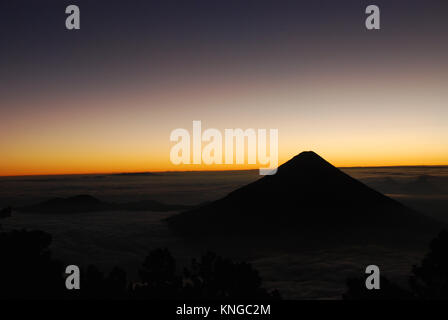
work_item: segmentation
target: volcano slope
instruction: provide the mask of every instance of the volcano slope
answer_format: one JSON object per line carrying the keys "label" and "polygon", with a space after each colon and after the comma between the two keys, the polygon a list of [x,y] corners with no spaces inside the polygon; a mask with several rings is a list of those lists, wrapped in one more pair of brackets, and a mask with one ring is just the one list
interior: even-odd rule
{"label": "volcano slope", "polygon": [[232,192],[225,197],[201,207],[171,217],[166,220],[175,231],[185,236],[209,239],[220,237],[255,237],[262,238],[303,237],[307,240],[354,241],[358,243],[375,242],[381,239],[410,241],[422,237],[427,240],[442,228],[442,224],[427,217],[374,190],[339,170],[312,151],[301,153],[279,167],[275,175],[264,177]]}

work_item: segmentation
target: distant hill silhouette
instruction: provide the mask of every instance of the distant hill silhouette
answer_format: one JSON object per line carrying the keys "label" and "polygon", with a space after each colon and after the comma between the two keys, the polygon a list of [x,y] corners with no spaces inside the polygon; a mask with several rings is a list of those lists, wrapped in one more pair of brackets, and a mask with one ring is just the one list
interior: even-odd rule
{"label": "distant hill silhouette", "polygon": [[439,177],[428,175],[421,175],[410,181],[398,181],[390,177],[387,177],[383,179],[369,182],[368,184],[373,187],[382,191],[387,194],[397,194],[420,195],[439,195],[447,193],[447,190],[443,190],[444,183],[438,180],[445,179]]}
{"label": "distant hill silhouette", "polygon": [[151,200],[147,200],[124,203],[115,203],[105,202],[89,195],[77,195],[77,196],[65,198],[55,198],[33,205],[16,208],[16,211],[38,213],[75,213],[101,211],[118,210],[141,211],[161,211],[184,210],[192,207],[181,205],[171,205]]}
{"label": "distant hill silhouette", "polygon": [[113,176],[158,176],[159,174],[151,172],[123,172],[125,173],[120,173],[110,174]]}
{"label": "distant hill silhouette", "polygon": [[370,229],[376,235],[381,236],[385,230],[393,230],[395,238],[411,230],[426,230],[433,233],[439,229],[438,223],[406,207],[400,203],[372,189],[341,171],[313,152],[309,151],[299,154],[278,168],[277,174],[264,177],[232,192],[225,197],[202,207],[196,208],[167,219],[170,226],[179,232],[189,236],[216,235],[290,235],[308,233],[329,235],[335,232],[364,234],[365,230]]}

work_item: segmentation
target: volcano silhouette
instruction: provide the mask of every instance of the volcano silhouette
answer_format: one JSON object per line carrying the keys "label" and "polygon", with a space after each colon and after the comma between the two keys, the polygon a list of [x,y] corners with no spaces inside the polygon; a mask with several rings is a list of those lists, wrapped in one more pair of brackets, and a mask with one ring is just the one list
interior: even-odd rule
{"label": "volcano silhouette", "polygon": [[326,234],[331,231],[362,233],[368,229],[380,234],[389,230],[398,235],[404,231],[432,230],[439,229],[438,223],[425,216],[410,209],[398,202],[372,189],[341,171],[312,151],[301,153],[279,167],[276,175],[266,176],[234,191],[223,198],[201,207],[171,217],[167,220],[171,227],[181,233],[198,236],[229,235],[248,235],[252,234],[267,235],[294,234],[309,232],[316,233],[324,230]]}

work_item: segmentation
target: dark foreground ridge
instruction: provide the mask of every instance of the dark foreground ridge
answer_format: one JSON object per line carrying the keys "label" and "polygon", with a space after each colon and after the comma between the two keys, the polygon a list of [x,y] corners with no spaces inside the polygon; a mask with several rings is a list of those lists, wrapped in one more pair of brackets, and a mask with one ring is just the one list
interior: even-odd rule
{"label": "dark foreground ridge", "polygon": [[[161,248],[150,251],[137,271],[139,275],[139,282],[129,281],[126,272],[119,267],[115,267],[108,273],[104,273],[94,265],[82,266],[81,270],[79,290],[67,290],[65,277],[67,264],[53,258],[50,248],[53,237],[49,234],[41,231],[14,230],[7,232],[0,232],[0,250],[2,261],[0,265],[0,300],[7,299],[115,299],[137,299],[165,300],[172,299],[211,299],[215,300],[228,299],[281,299],[279,292],[265,289],[262,285],[262,280],[257,270],[249,263],[237,261],[222,257],[212,252],[208,252],[198,258],[192,258],[191,263],[180,268],[176,260],[168,249]],[[28,272],[31,265],[34,272]]]}
{"label": "dark foreground ridge", "polygon": [[189,206],[179,205],[171,205],[152,200],[146,200],[124,203],[117,203],[105,202],[89,195],[79,195],[74,197],[62,198],[55,198],[36,204],[28,206],[16,208],[16,211],[36,213],[76,213],[102,211],[121,210],[138,211],[161,211],[184,210],[190,208]]}
{"label": "dark foreground ridge", "polygon": [[336,232],[343,233],[363,234],[368,229],[375,235],[381,236],[391,230],[397,239],[412,230],[413,234],[417,231],[427,231],[433,234],[441,228],[439,223],[406,207],[400,203],[372,189],[341,171],[312,151],[301,153],[279,167],[276,175],[266,176],[252,183],[235,190],[225,197],[202,207],[196,208],[167,219],[170,226],[175,230],[185,235],[195,236],[230,235],[248,235],[257,234],[266,236],[289,235],[308,233],[330,235]]}

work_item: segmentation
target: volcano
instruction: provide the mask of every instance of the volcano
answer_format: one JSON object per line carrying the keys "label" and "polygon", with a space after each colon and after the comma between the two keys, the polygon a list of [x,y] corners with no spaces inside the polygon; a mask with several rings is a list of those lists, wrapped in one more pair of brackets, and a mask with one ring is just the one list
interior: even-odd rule
{"label": "volcano", "polygon": [[167,221],[173,229],[183,234],[198,236],[231,235],[285,235],[323,232],[327,235],[334,232],[362,234],[368,230],[378,234],[391,232],[396,236],[410,231],[412,235],[422,231],[433,231],[440,228],[439,223],[372,189],[338,169],[312,151],[301,153],[279,167],[275,175],[264,177],[232,192],[225,197],[201,207],[170,217]]}

